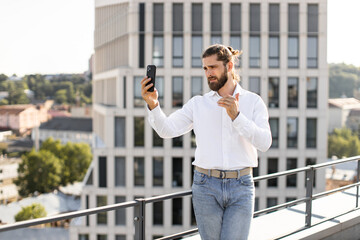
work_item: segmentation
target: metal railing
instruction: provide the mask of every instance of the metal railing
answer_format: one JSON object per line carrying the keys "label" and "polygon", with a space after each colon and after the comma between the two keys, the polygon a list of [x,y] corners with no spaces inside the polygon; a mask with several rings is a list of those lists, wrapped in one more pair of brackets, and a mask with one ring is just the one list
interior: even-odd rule
{"label": "metal railing", "polygon": [[[316,199],[337,192],[342,191],[356,186],[356,199],[354,209],[350,210],[349,212],[359,208],[359,188],[360,184],[359,180],[360,176],[360,156],[348,158],[309,166],[262,176],[254,177],[254,182],[255,182],[296,174],[302,172],[306,172],[306,197],[292,201],[254,212],[254,217],[267,213],[299,204],[305,202],[306,206],[305,222],[304,229],[328,220],[329,218],[323,220],[313,225],[311,221],[312,213],[312,201]],[[99,207],[71,212],[54,216],[41,218],[8,224],[0,226],[0,232],[18,229],[36,225],[54,222],[62,220],[75,218],[115,210],[131,207],[135,207],[135,215],[134,219],[135,227],[135,240],[144,240],[146,231],[145,226],[145,209],[147,204],[164,201],[170,199],[178,198],[190,195],[192,195],[192,190],[147,198],[136,199],[132,201]],[[315,170],[326,167],[353,161],[357,161],[357,174],[356,183],[328,191],[316,194],[313,194],[313,190],[315,174]],[[172,239],[191,235],[192,234],[197,233],[198,229],[197,228],[161,238],[158,240]],[[331,219],[335,218],[344,214],[344,213],[331,217]],[[295,232],[293,232],[288,234],[289,235]],[[301,231],[302,229],[297,230]]]}

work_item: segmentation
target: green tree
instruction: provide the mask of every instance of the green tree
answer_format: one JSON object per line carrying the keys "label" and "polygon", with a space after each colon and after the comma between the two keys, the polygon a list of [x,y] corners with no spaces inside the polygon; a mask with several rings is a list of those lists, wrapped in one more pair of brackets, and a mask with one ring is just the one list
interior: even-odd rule
{"label": "green tree", "polygon": [[62,168],[59,160],[52,152],[45,150],[41,150],[37,152],[34,150],[22,156],[22,163],[19,164],[18,172],[19,176],[15,183],[19,188],[19,194],[22,196],[27,196],[32,193],[36,191],[40,193],[45,193],[50,192],[56,189],[60,186],[61,178],[60,176]]}
{"label": "green tree", "polygon": [[34,203],[30,205],[22,208],[15,216],[15,220],[16,222],[39,218],[48,216],[47,215],[47,213],[43,205],[38,203]]}
{"label": "green tree", "polygon": [[56,90],[55,97],[55,101],[60,104],[63,104],[68,102],[67,93],[65,89],[61,89],[57,91]]}
{"label": "green tree", "polygon": [[85,143],[68,143],[63,147],[63,169],[61,178],[62,180],[61,185],[65,185],[69,183],[73,183],[76,181],[81,181],[84,177],[89,166],[92,160],[92,156],[91,149],[89,145]]}
{"label": "green tree", "polygon": [[345,128],[340,128],[342,129],[334,129],[333,134],[332,132],[328,138],[328,157],[337,156],[338,158],[355,156],[360,154],[360,141],[357,135],[358,134],[351,133],[353,132],[349,129]]}
{"label": "green tree", "polygon": [[88,168],[92,160],[92,156],[91,149],[89,145],[85,143],[73,143],[69,142],[63,146],[59,140],[55,140],[51,138],[49,138],[42,143],[40,150],[48,151],[54,154],[59,160],[62,167],[61,174],[61,185],[66,185],[73,182],[77,181],[81,181],[85,175]]}
{"label": "green tree", "polygon": [[329,98],[339,98],[343,96],[352,97],[359,91],[360,83],[360,69],[352,65],[347,65],[343,63],[341,64],[329,64]]}

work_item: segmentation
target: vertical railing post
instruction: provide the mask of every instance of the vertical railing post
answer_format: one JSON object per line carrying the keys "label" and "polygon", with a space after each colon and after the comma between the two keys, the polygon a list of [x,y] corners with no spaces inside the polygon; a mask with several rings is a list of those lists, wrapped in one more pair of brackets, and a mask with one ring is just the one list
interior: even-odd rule
{"label": "vertical railing post", "polygon": [[305,223],[306,228],[311,226],[312,210],[312,201],[313,193],[314,175],[314,169],[311,165],[310,167],[307,171],[306,169],[306,199],[307,197],[306,204]]}
{"label": "vertical railing post", "polygon": [[[360,159],[358,160],[357,161],[357,183],[359,183],[360,181]],[[359,186],[357,186],[356,189],[357,189],[356,192],[356,208],[359,207]]]}
{"label": "vertical railing post", "polygon": [[135,209],[134,224],[135,222],[135,240],[144,240],[145,238],[145,200],[143,199],[136,199],[134,200],[138,202],[138,205],[134,207]]}

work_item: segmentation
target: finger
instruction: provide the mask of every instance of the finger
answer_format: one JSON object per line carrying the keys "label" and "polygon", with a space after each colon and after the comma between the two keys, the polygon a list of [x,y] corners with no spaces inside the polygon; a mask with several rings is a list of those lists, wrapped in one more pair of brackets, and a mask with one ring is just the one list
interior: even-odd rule
{"label": "finger", "polygon": [[235,97],[237,102],[238,100],[239,102],[239,97],[240,93],[237,93]]}
{"label": "finger", "polygon": [[150,89],[153,85],[153,83],[149,83],[151,84],[144,86],[143,90],[145,94],[147,91],[148,93],[148,89]]}
{"label": "finger", "polygon": [[150,81],[151,81],[151,78],[148,78],[146,77],[141,80],[141,85],[145,85],[146,84]]}

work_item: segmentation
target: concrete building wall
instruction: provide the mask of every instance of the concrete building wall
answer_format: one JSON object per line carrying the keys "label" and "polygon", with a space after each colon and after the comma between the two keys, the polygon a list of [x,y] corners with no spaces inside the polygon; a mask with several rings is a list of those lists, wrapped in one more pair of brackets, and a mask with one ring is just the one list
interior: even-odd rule
{"label": "concrete building wall", "polygon": [[[96,7],[96,23],[95,32],[103,31],[106,22],[101,22],[108,18],[108,33],[104,35],[103,45],[95,46],[95,59],[93,125],[97,145],[94,150],[94,166],[92,174],[92,185],[85,186],[82,196],[82,208],[96,207],[99,203],[99,199],[106,199],[106,204],[114,204],[117,196],[128,202],[137,197],[148,197],[191,189],[192,163],[195,149],[192,145],[193,138],[190,133],[182,137],[182,147],[176,147],[172,139],[164,139],[161,146],[156,146],[157,142],[152,129],[148,123],[145,105],[138,96],[139,81],[145,74],[145,65],[153,63],[153,41],[156,34],[153,30],[154,4],[163,4],[164,26],[160,34],[163,38],[164,51],[163,58],[163,67],[157,67],[157,80],[163,79],[163,99],[162,108],[167,115],[179,108],[173,106],[174,77],[182,77],[183,104],[191,98],[193,77],[202,77],[202,93],[208,92],[207,82],[201,67],[192,67],[192,33],[191,10],[193,1],[150,1],[98,0],[94,3]],[[254,79],[259,79],[259,93],[266,104],[270,106],[269,93],[269,78],[274,77],[279,78],[279,107],[268,107],[270,118],[278,121],[277,138],[278,145],[267,152],[259,154],[259,175],[268,174],[276,166],[276,171],[283,171],[294,165],[288,164],[291,159],[296,167],[325,162],[327,157],[328,75],[326,58],[327,40],[327,0],[303,1],[274,0],[263,2],[249,0],[241,2],[241,47],[242,51],[240,74],[242,86],[246,89],[252,89]],[[92,240],[105,234],[109,240],[113,240],[116,236],[133,239],[133,209],[126,209],[125,225],[116,225],[115,213],[109,212],[106,217],[107,221],[106,225],[99,224],[97,216],[90,216],[88,224],[84,219],[82,225],[71,229],[71,238],[76,239],[83,233]],[[154,236],[163,236],[192,228],[191,207],[191,200],[188,196],[182,200],[182,224],[174,224],[173,213],[175,201],[165,201],[163,207],[163,225],[153,225],[153,205],[147,206],[146,214],[147,234],[146,239],[150,239]],[[305,196],[305,174],[296,174],[296,186],[288,186],[287,178],[279,178],[276,186],[269,187],[266,181],[260,182],[256,190],[256,207],[262,209],[275,202],[279,204],[291,199],[301,198]],[[174,2],[183,4],[183,66],[175,68],[172,64],[173,54],[172,8]],[[269,69],[269,4],[279,4],[280,21],[279,40],[279,67]],[[299,30],[297,34],[299,43],[298,67],[288,68],[289,33],[288,28],[289,4],[297,4],[299,9]],[[309,35],[307,25],[307,12],[309,4],[318,4],[318,31],[314,33],[317,38],[317,67],[308,68],[307,44]],[[250,37],[254,34],[250,30],[250,8],[253,3],[260,4],[260,32],[255,33],[260,37],[260,65],[257,69],[250,66]],[[203,27],[201,33],[203,50],[211,43],[211,10],[213,1],[202,1]],[[226,0],[221,2],[222,22],[222,43],[228,46],[231,42],[230,17],[231,3],[240,3]],[[289,91],[288,82],[291,77],[297,78],[297,107],[288,107]],[[163,186],[155,186],[154,171],[154,160],[162,158],[163,174]],[[308,107],[309,82],[311,78],[316,78],[316,107]],[[289,147],[289,120],[296,119],[296,146]],[[315,192],[323,191],[325,187],[325,173],[320,169],[316,174],[316,185]],[[136,186],[139,163],[143,162],[143,184]],[[140,19],[140,3],[144,3],[144,31],[139,31]],[[138,48],[144,37],[144,67],[139,65],[141,53]],[[182,185],[176,187],[177,181],[175,174],[181,167]],[[125,32],[119,35],[111,32],[120,24]],[[122,170],[115,164],[120,159],[126,164]],[[307,132],[307,124],[315,121],[315,128]],[[117,185],[118,177],[125,175],[123,184]],[[144,140],[138,143],[139,128]],[[119,19],[115,12],[124,14]],[[114,60],[115,55],[121,60]],[[314,142],[309,147],[310,139]],[[117,36],[115,40],[110,37]]]}

